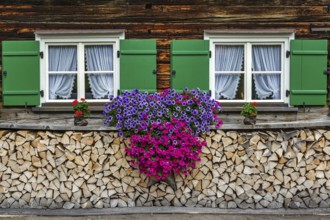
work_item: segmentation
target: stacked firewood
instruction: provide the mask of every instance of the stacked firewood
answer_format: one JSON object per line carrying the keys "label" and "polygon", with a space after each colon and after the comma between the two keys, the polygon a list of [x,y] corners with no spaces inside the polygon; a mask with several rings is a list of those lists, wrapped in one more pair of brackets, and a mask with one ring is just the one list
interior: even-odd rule
{"label": "stacked firewood", "polygon": [[201,160],[188,176],[174,175],[176,185],[176,189],[164,182],[160,182],[147,187],[149,178],[129,166],[129,159],[126,155],[125,148],[128,144],[128,140],[118,137],[118,132],[87,132],[13,131],[5,130],[0,132],[0,208],[95,208],[149,206],[187,206],[231,208],[305,208],[330,207],[330,131],[318,129],[311,130],[272,131],[260,131],[242,132],[217,130],[201,137],[206,140],[207,146],[203,147]]}

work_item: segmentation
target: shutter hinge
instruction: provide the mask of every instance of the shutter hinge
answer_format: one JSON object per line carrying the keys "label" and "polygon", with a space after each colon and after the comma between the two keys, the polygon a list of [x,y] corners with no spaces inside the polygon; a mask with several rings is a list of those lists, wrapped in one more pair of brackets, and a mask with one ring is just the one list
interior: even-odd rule
{"label": "shutter hinge", "polygon": [[40,54],[40,58],[43,59],[44,55],[43,51],[42,51],[38,54]]}
{"label": "shutter hinge", "polygon": [[289,58],[291,54],[291,52],[290,51],[286,51],[286,58]]}
{"label": "shutter hinge", "polygon": [[325,75],[330,75],[330,71],[324,70],[323,73]]}
{"label": "shutter hinge", "polygon": [[117,54],[117,58],[121,57],[120,56],[120,51],[118,49]]}
{"label": "shutter hinge", "polygon": [[41,90],[40,92],[40,96],[43,97],[44,97],[44,90]]}
{"label": "shutter hinge", "polygon": [[287,98],[290,94],[290,91],[288,90],[286,90],[286,96]]}
{"label": "shutter hinge", "polygon": [[212,54],[211,50],[210,52],[209,50],[209,58],[211,58]]}

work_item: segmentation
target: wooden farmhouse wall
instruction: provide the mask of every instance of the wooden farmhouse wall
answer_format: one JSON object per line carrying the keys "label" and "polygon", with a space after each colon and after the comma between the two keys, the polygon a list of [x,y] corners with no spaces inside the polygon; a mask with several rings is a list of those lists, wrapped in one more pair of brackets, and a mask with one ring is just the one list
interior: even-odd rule
{"label": "wooden farmhouse wall", "polygon": [[34,32],[38,30],[61,29],[126,29],[125,39],[157,39],[157,86],[159,90],[170,87],[170,41],[174,39],[203,39],[204,30],[234,30],[238,29],[253,30],[293,29],[296,33],[296,39],[329,39],[330,33],[320,28],[330,28],[330,0],[293,0],[289,1],[283,0],[218,0],[152,0],[146,1],[138,0],[17,0],[2,0],[0,4],[0,40],[34,39]]}

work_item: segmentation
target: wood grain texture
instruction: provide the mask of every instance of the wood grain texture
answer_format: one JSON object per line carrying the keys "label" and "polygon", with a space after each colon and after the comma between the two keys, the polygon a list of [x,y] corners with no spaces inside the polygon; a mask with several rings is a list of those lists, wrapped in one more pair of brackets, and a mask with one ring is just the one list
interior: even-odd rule
{"label": "wood grain texture", "polygon": [[157,88],[161,90],[170,87],[170,41],[174,39],[203,39],[204,30],[255,30],[292,29],[296,31],[296,39],[329,39],[330,35],[326,32],[311,32],[312,27],[330,27],[329,0],[272,0],[266,1],[260,0],[152,0],[59,0],[2,0],[0,4],[0,40],[34,39],[34,31],[38,30],[59,29],[126,29],[126,39],[157,39]]}

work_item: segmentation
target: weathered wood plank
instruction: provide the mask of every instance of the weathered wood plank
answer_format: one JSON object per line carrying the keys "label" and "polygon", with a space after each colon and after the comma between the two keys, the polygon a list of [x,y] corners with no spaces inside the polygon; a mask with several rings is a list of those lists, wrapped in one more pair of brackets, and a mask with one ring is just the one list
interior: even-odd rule
{"label": "weathered wood plank", "polygon": [[0,40],[34,39],[34,30],[56,29],[126,29],[125,35],[127,39],[133,38],[140,39],[157,39],[157,83],[158,89],[168,88],[170,84],[169,80],[170,64],[170,41],[174,39],[203,39],[204,30],[208,29],[231,30],[243,29],[248,30],[267,30],[288,28],[296,30],[296,38],[313,39],[329,39],[329,35],[325,32],[311,32],[311,27],[330,27],[329,0],[294,0],[290,1],[280,0],[234,0],[230,1],[224,0],[151,0],[147,1],[143,0],[73,0],[69,1],[63,0],[49,0],[45,1],[35,0],[2,0],[0,7]]}
{"label": "weathered wood plank", "polygon": [[293,5],[298,6],[303,5],[307,6],[316,5],[328,5],[330,1],[326,0],[289,0],[291,1],[283,0],[271,0],[267,1],[261,0],[230,0],[232,1],[224,0],[193,0],[189,1],[185,0],[161,0],[163,1],[155,0],[101,0],[96,1],[94,0],[83,0],[85,1],[77,0],[73,0],[69,1],[63,0],[44,0],[46,1],[38,0],[2,0],[2,4],[6,6],[15,5],[19,6],[28,4],[41,5],[66,5],[64,6],[73,5],[83,5],[87,6],[98,5],[103,5],[107,6],[116,5],[144,5],[148,4],[155,5],[163,4],[168,5],[179,5],[186,4],[197,5],[201,4],[218,5],[242,5],[246,6],[265,5]]}
{"label": "weathered wood plank", "polygon": [[187,22],[210,21],[250,21],[255,20],[262,21],[270,19],[274,22],[279,21],[324,21],[329,20],[328,6],[260,6],[256,7],[240,6],[220,6],[216,5],[211,7],[207,5],[158,5],[146,10],[144,5],[118,5],[110,7],[102,5],[95,5],[87,7],[83,5],[73,6],[52,5],[50,8],[48,5],[40,5],[42,6],[24,7],[0,8],[0,14],[3,19],[10,21],[39,21],[41,18],[44,21],[53,22],[70,21],[70,23],[75,22],[96,22],[103,23],[111,21],[118,22],[123,19],[127,22],[176,22],[183,21]]}

